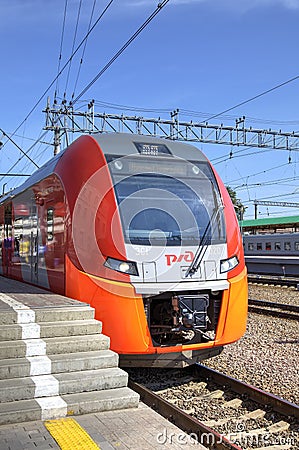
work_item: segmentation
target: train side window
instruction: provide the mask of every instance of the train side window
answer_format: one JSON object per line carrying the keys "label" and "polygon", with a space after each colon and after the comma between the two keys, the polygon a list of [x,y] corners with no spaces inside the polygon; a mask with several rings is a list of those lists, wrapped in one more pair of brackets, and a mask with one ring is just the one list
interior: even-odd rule
{"label": "train side window", "polygon": [[262,243],[257,243],[257,250],[262,250]]}
{"label": "train side window", "polygon": [[54,232],[54,212],[53,208],[49,208],[47,211],[47,239],[48,241],[52,241],[53,240]]}
{"label": "train side window", "polygon": [[270,250],[272,249],[271,242],[266,242],[265,247],[265,249],[269,251]]}
{"label": "train side window", "polygon": [[275,250],[279,250],[280,252],[281,248],[281,243],[279,242],[275,242]]}
{"label": "train side window", "polygon": [[284,250],[289,251],[291,250],[291,243],[289,242],[285,242],[284,245]]}
{"label": "train side window", "polygon": [[295,244],[295,251],[299,251],[299,242],[295,242],[294,246]]}
{"label": "train side window", "polygon": [[254,243],[248,243],[248,251],[253,251],[254,249]]}

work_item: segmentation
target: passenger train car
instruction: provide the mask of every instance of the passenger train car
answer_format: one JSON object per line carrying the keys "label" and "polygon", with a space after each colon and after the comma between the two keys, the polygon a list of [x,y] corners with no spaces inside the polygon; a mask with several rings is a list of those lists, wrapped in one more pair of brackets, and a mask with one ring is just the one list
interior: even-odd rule
{"label": "passenger train car", "polygon": [[123,133],[107,134],[83,135],[37,171],[21,186],[0,199],[0,274],[30,283],[90,304],[95,308],[95,317],[103,322],[103,332],[110,336],[112,349],[120,354],[120,363],[125,366],[182,366],[219,354],[224,345],[239,339],[245,331],[247,312],[247,280],[242,241],[232,203],[223,184],[204,155],[196,147],[170,140]]}
{"label": "passenger train car", "polygon": [[283,276],[299,276],[299,233],[275,233],[271,234],[243,235],[244,248],[246,265],[249,273],[256,274],[263,274]]}

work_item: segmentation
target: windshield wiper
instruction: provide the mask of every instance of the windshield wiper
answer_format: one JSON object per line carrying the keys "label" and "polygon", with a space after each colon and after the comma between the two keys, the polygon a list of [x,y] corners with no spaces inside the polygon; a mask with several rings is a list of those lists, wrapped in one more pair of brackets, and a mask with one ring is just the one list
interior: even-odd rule
{"label": "windshield wiper", "polygon": [[200,242],[194,258],[192,262],[188,268],[185,275],[186,279],[189,275],[191,277],[197,272],[206,252],[208,248],[208,239],[212,239],[212,235],[215,224],[220,211],[224,208],[222,205],[215,209],[208,223],[200,240]]}

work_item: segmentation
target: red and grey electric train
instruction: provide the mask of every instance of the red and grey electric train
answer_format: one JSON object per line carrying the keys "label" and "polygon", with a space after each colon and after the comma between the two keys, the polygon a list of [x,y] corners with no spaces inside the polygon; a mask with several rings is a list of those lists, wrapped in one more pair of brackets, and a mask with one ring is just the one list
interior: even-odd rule
{"label": "red and grey electric train", "polygon": [[125,366],[182,366],[219,354],[224,345],[239,339],[245,331],[247,314],[247,276],[240,233],[233,206],[225,187],[207,159],[195,146],[170,140],[124,133],[83,135],[32,175],[25,183],[0,199],[0,274],[36,285],[90,304],[95,310],[95,317],[103,322],[103,332],[110,336],[112,349],[120,354],[120,363]]}

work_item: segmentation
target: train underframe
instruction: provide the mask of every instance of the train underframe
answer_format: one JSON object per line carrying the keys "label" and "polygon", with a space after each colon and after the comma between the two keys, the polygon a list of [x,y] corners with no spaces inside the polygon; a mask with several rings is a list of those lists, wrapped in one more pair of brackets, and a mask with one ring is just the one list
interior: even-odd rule
{"label": "train underframe", "polygon": [[194,291],[190,292],[164,293],[156,296],[144,298],[144,306],[148,324],[152,339],[155,346],[171,346],[179,344],[190,344],[207,342],[215,339],[216,329],[222,298],[221,292],[211,293],[211,291]]}
{"label": "train underframe", "polygon": [[[178,292],[167,292],[154,296],[144,296],[143,300],[145,313],[153,345],[157,348],[158,353],[151,354],[133,355],[120,354],[120,365],[124,367],[184,367],[202,360],[210,358],[221,353],[223,346],[203,348],[194,350],[182,350],[183,346],[213,342],[216,336],[216,331],[221,307],[223,291],[214,292],[207,290],[202,291]],[[172,351],[167,353],[168,347],[172,347]],[[179,351],[173,351],[176,346]],[[165,349],[165,352],[160,352],[161,349]]]}

